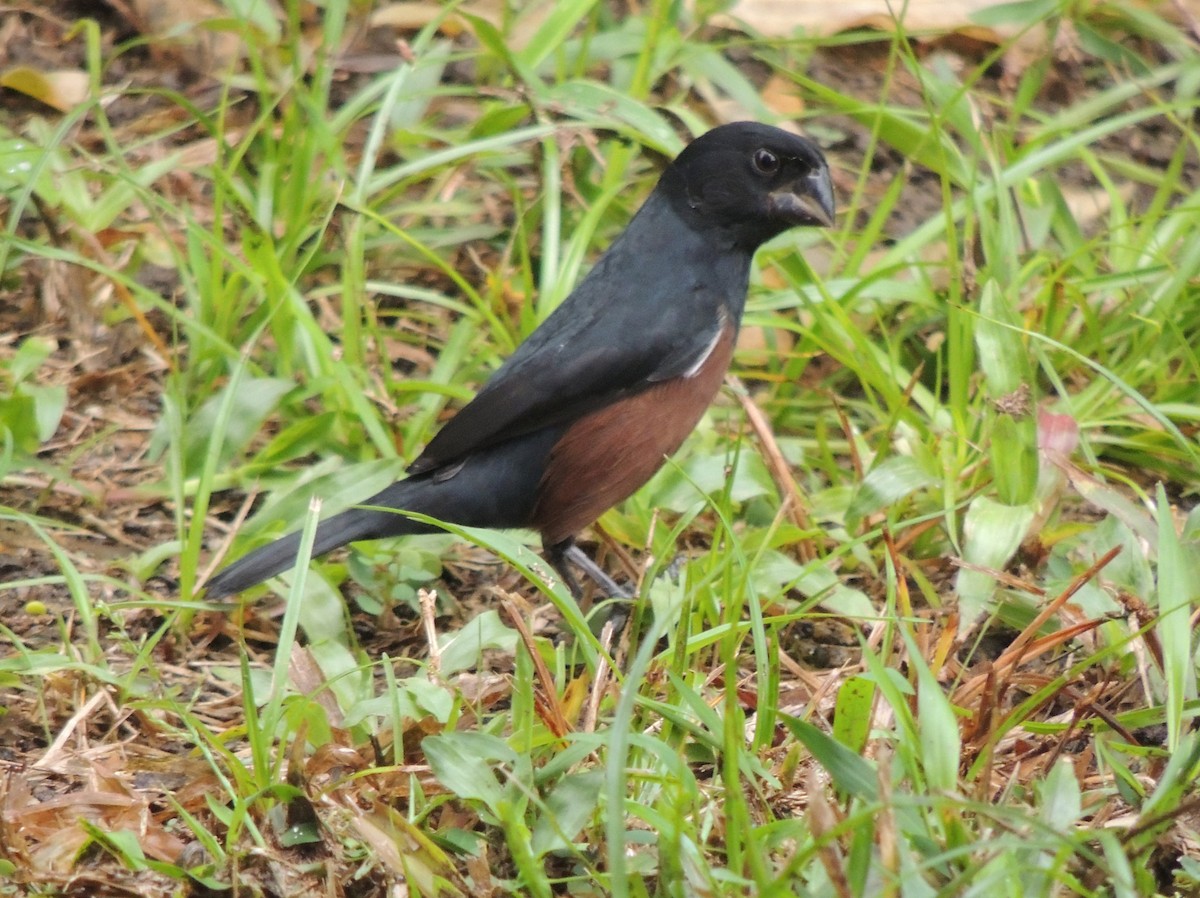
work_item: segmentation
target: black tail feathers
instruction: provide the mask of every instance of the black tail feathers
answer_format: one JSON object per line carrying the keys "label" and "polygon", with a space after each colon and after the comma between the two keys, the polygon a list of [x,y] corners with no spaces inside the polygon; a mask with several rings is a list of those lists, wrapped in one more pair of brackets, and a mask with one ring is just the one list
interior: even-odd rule
{"label": "black tail feathers", "polygon": [[[433,528],[406,518],[403,514],[353,507],[318,524],[311,556],[318,557],[353,541],[426,532]],[[290,569],[296,562],[301,540],[301,532],[295,532],[253,551],[217,573],[206,585],[206,597],[219,598],[232,595]],[[378,496],[363,505],[381,504]]]}
{"label": "black tail feathers", "polygon": [[[360,504],[385,509],[404,509],[465,526],[503,529],[529,526],[547,456],[566,425],[557,425],[475,452],[458,465],[418,474],[396,482]],[[396,513],[362,507],[350,509],[319,523],[312,554],[315,558],[352,541],[435,532],[439,529]],[[300,544],[300,533],[294,533],[254,551],[218,573],[207,584],[207,596],[215,598],[231,595],[293,567]]]}

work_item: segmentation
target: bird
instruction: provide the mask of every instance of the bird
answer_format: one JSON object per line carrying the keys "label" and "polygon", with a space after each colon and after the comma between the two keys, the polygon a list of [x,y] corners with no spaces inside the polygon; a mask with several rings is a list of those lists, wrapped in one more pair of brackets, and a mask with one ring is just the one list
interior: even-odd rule
{"label": "bird", "polygon": [[[354,541],[440,531],[435,525],[405,516],[404,510],[461,526],[538,531],[546,559],[578,598],[580,591],[571,562],[616,597],[624,592],[574,543],[579,532],[640,488],[684,442],[719,391],[732,356],[745,305],[753,256],[761,244],[794,227],[829,227],[834,223],[835,203],[829,167],[816,143],[785,130],[756,122],[736,122],[715,127],[692,140],[665,169],[638,212],[569,295],[509,356],[468,403],[446,422],[407,469],[406,476],[355,506],[318,523],[312,550],[314,558]],[[239,558],[206,582],[206,595],[213,599],[236,594],[295,566],[301,533],[295,532]]]}

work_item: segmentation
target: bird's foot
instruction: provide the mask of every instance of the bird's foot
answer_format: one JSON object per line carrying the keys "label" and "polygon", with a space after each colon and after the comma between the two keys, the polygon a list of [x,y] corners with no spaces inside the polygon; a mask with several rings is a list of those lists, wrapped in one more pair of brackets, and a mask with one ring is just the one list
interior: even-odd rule
{"label": "bird's foot", "polygon": [[593,580],[610,598],[621,599],[629,601],[634,598],[632,591],[622,586],[610,577],[575,543],[572,542],[561,551],[562,558],[573,563]]}
{"label": "bird's foot", "polygon": [[629,620],[635,595],[631,590],[619,584],[599,567],[594,560],[571,540],[548,548],[546,554],[551,564],[563,579],[578,603],[584,594],[571,568],[572,564],[589,577],[609,599],[591,615],[591,627],[601,640],[606,650],[611,652],[615,646],[615,640],[620,636]]}

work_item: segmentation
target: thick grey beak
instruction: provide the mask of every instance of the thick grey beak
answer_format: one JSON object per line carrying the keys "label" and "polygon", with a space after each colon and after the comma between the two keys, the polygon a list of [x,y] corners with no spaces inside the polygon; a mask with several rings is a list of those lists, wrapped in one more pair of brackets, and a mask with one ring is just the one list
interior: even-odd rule
{"label": "thick grey beak", "polygon": [[835,207],[832,183],[829,170],[825,165],[821,165],[807,176],[792,184],[791,189],[772,192],[768,199],[772,215],[777,216],[796,226],[812,226],[829,227],[834,223]]}

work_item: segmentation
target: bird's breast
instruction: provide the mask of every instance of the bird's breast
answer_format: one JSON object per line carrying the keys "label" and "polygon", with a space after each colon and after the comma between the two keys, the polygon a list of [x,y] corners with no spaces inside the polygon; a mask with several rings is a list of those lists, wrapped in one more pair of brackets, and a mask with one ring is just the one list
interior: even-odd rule
{"label": "bird's breast", "polygon": [[568,428],[552,448],[534,506],[532,526],[541,532],[544,545],[554,545],[576,534],[612,506],[624,500],[644,484],[678,448],[695,427],[719,389],[731,359],[737,330],[725,315],[715,337],[696,363],[680,376],[662,381],[582,417]]}

